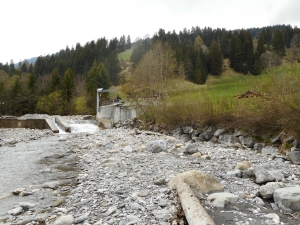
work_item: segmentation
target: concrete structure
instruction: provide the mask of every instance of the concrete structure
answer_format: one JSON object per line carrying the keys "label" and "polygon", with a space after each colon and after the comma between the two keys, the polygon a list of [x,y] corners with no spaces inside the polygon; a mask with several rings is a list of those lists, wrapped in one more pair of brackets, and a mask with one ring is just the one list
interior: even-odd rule
{"label": "concrete structure", "polygon": [[112,103],[108,105],[101,105],[101,97],[103,92],[110,92],[114,90],[105,90],[102,88],[98,88],[96,93],[97,99],[96,111],[97,113],[96,118],[99,122],[103,123],[104,127],[109,129],[113,128],[114,124],[118,123],[119,122],[123,122],[129,119],[135,118],[136,116],[136,111],[132,106],[128,105],[124,105],[120,103],[121,102],[115,103],[113,100]]}
{"label": "concrete structure", "polygon": [[71,128],[69,124],[60,116],[56,116],[58,117],[55,117],[55,121],[57,124],[63,131],[71,133]]}
{"label": "concrete structure", "polygon": [[135,118],[136,116],[136,111],[132,106],[119,104],[110,104],[112,105],[108,105],[99,107],[97,113],[96,118],[99,122],[103,123],[104,126],[109,129],[113,128],[114,125],[119,122],[123,122],[129,119]]}
{"label": "concrete structure", "polygon": [[54,122],[50,119],[32,119],[14,118],[0,118],[0,128],[21,128],[40,129],[49,129],[53,131],[54,133],[58,133],[59,131]]}

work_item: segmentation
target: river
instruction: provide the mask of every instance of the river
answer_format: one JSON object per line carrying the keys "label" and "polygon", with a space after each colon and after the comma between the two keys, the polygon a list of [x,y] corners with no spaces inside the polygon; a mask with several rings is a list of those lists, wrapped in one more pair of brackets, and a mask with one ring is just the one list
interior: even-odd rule
{"label": "river", "polygon": [[[57,181],[59,182],[64,181],[66,186],[66,194],[68,190],[68,185],[74,184],[76,167],[76,155],[72,153],[72,149],[76,148],[77,138],[85,133],[93,133],[97,131],[98,127],[90,122],[86,121],[81,121],[71,120],[70,123],[72,133],[66,133],[62,131],[58,134],[48,137],[42,137],[41,139],[24,142],[20,142],[13,145],[0,147],[0,217],[6,215],[7,211],[17,206],[19,202],[29,202],[37,204],[37,209],[46,211],[51,208],[55,200],[62,196],[55,196],[55,192],[50,189],[42,188],[42,185],[47,182]],[[12,195],[12,191],[18,188],[26,188],[24,194],[29,196]]]}

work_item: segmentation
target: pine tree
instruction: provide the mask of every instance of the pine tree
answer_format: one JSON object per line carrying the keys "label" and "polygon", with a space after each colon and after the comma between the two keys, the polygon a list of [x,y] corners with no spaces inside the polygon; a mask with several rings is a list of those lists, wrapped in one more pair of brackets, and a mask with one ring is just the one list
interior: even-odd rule
{"label": "pine tree", "polygon": [[244,54],[242,46],[242,43],[240,39],[238,37],[235,47],[235,51],[233,56],[234,62],[233,66],[234,70],[238,72],[242,72],[243,64]]}
{"label": "pine tree", "polygon": [[118,76],[121,70],[119,63],[118,57],[117,56],[116,51],[112,51],[114,52],[111,52],[107,59],[105,63],[105,67],[108,71],[110,76],[110,80],[112,84],[116,86],[117,85],[119,84],[119,76]]}
{"label": "pine tree", "polygon": [[222,57],[221,52],[220,52],[218,43],[214,40],[211,43],[209,56],[210,64],[210,72],[214,75],[220,75],[222,72]]}
{"label": "pine tree", "polygon": [[258,42],[256,52],[258,55],[259,56],[265,52],[266,51],[265,44],[266,43],[265,36],[265,32],[263,29],[260,33],[258,38]]}
{"label": "pine tree", "polygon": [[61,85],[61,87],[62,97],[65,101],[70,102],[74,94],[75,88],[75,82],[73,72],[69,67],[65,72],[64,75]]}
{"label": "pine tree", "polygon": [[229,37],[228,32],[224,29],[222,29],[222,31],[220,45],[221,52],[224,58],[228,58],[229,56]]}
{"label": "pine tree", "polygon": [[51,78],[49,92],[52,93],[59,90],[60,88],[61,82],[61,78],[58,71],[58,68],[55,68],[52,73]]}
{"label": "pine tree", "polygon": [[247,74],[253,72],[254,64],[254,56],[253,43],[251,34],[249,30],[248,29],[245,33],[244,40],[244,47],[243,45],[244,51],[244,59],[243,66],[244,64],[243,73]]}
{"label": "pine tree", "polygon": [[127,37],[126,46],[126,48],[129,49],[131,48],[131,39],[129,34]]}
{"label": "pine tree", "polygon": [[274,35],[272,42],[272,46],[275,53],[279,55],[281,57],[283,57],[285,53],[285,49],[283,39],[282,34],[279,30],[275,30]]}

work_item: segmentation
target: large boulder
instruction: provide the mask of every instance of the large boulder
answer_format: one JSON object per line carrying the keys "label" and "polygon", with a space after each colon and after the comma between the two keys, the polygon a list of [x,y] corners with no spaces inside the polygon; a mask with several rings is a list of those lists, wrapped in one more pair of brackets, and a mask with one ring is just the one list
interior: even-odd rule
{"label": "large boulder", "polygon": [[223,192],[219,193],[214,193],[210,195],[209,195],[207,199],[209,203],[218,208],[223,208],[228,204],[236,204],[238,200],[239,197],[236,195],[226,192]]}
{"label": "large boulder", "polygon": [[210,127],[203,133],[207,141],[211,140],[214,135],[214,132],[215,130],[212,126]]}
{"label": "large boulder", "polygon": [[289,213],[293,211],[299,211],[300,209],[300,187],[298,186],[296,187],[289,187],[277,189],[275,190],[273,195],[274,201],[280,209],[282,209],[284,213]]}
{"label": "large boulder", "polygon": [[261,194],[263,198],[267,198],[268,199],[273,197],[273,194],[275,190],[283,187],[283,183],[270,182],[268,183],[267,184],[260,187],[260,194]]}
{"label": "large boulder", "polygon": [[214,177],[209,174],[200,171],[194,170],[190,171],[187,171],[179,174],[173,178],[169,181],[168,186],[172,189],[176,189],[176,185],[181,182],[185,182],[189,184],[193,190],[200,192],[204,194],[215,192],[223,191],[224,188],[222,184]]}
{"label": "large boulder", "polygon": [[261,153],[267,155],[271,155],[275,154],[279,152],[278,148],[271,146],[266,146],[261,149]]}
{"label": "large boulder", "polygon": [[74,220],[74,217],[71,215],[67,215],[63,216],[57,219],[54,223],[54,225],[69,225],[73,224]]}
{"label": "large boulder", "polygon": [[251,163],[248,161],[241,161],[243,162],[238,162],[235,168],[237,170],[245,170],[250,168],[251,167]]}
{"label": "large boulder", "polygon": [[186,154],[193,154],[197,152],[199,152],[199,146],[196,144],[188,144],[185,149],[184,152]]}
{"label": "large boulder", "polygon": [[166,152],[167,150],[167,142],[163,140],[154,140],[156,141],[152,141],[147,144],[146,149],[148,151],[153,153]]}
{"label": "large boulder", "polygon": [[214,132],[214,136],[218,138],[219,138],[219,136],[225,133],[226,133],[226,129],[224,128],[220,129],[219,129]]}
{"label": "large boulder", "polygon": [[293,163],[299,165],[300,163],[300,151],[293,151],[289,153],[289,157]]}
{"label": "large boulder", "polygon": [[263,164],[259,166],[258,166],[254,169],[254,173],[256,178],[255,182],[259,184],[260,184],[273,181],[278,181],[284,178],[284,176],[281,171],[282,170],[277,169],[274,165],[270,164]]}

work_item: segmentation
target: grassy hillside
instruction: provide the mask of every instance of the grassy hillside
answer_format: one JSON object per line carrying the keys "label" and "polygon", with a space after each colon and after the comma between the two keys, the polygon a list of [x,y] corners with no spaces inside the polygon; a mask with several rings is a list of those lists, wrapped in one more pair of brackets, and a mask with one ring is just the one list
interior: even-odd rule
{"label": "grassy hillside", "polygon": [[120,60],[129,61],[133,51],[135,47],[131,47],[130,49],[125,50],[125,51],[118,54],[118,59]]}

